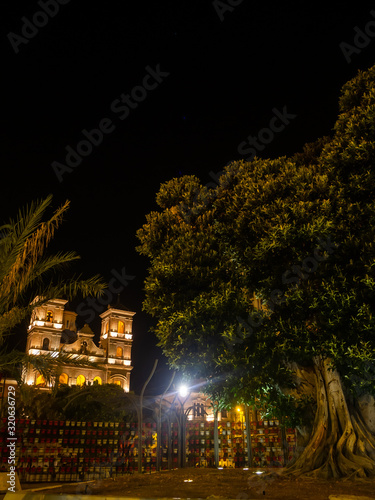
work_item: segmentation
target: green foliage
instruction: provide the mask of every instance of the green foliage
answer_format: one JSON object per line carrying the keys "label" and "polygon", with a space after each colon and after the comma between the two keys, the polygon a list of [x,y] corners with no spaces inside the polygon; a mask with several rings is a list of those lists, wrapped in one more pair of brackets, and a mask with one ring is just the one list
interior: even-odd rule
{"label": "green foliage", "polygon": [[101,385],[95,384],[91,386],[79,387],[74,386],[72,387],[61,385],[53,392],[46,391],[33,386],[21,385],[16,392],[17,402],[17,414],[22,417],[52,419],[62,419],[80,421],[122,421],[129,413],[128,405],[126,400],[124,400],[124,392],[117,384],[107,384]]}
{"label": "green foliage", "polygon": [[128,412],[124,400],[124,392],[121,387],[115,384],[103,384],[105,385],[94,384],[94,385],[81,388],[80,387],[62,388],[56,393],[54,407],[59,408],[64,418],[74,420],[113,421],[122,421],[124,417]]}
{"label": "green foliage", "polygon": [[31,365],[36,372],[44,377],[46,382],[54,384],[55,380],[55,373],[59,367],[63,367],[67,364],[71,366],[82,367],[98,367],[97,363],[91,362],[83,356],[56,351],[43,355],[30,355],[26,353],[15,350],[8,352],[5,349],[0,352],[0,373],[3,378],[9,377],[13,377],[17,380],[18,384],[22,384],[22,368],[27,364]]}
{"label": "green foliage", "polygon": [[[223,405],[236,401],[251,402],[267,392],[268,405],[295,405],[279,396],[294,388],[292,363],[309,368],[317,355],[327,358],[338,368],[347,387],[353,390],[360,382],[355,377],[366,378],[366,369],[375,359],[375,324],[373,314],[375,274],[374,258],[375,198],[375,66],[357,76],[343,87],[340,102],[340,112],[331,137],[306,145],[303,152],[289,158],[283,157],[273,160],[256,159],[251,162],[235,162],[227,166],[218,186],[209,190],[191,176],[174,179],[161,186],[157,199],[161,210],[147,215],[147,222],[138,232],[139,252],[150,259],[149,275],[146,279],[144,309],[158,320],[154,331],[171,365],[188,375],[207,378],[206,391]],[[256,310],[254,297],[262,302],[262,318],[255,327],[252,319]],[[373,379],[365,383],[366,391],[375,391]]]}
{"label": "green foliage", "polygon": [[286,394],[280,390],[278,386],[265,388],[257,402],[257,406],[260,410],[264,419],[268,419],[275,418],[279,420],[281,426],[295,428],[306,424],[307,423],[312,424],[312,418],[314,414],[315,407],[314,400],[311,396],[304,395],[297,397],[291,394]]}
{"label": "green foliage", "polygon": [[[34,386],[29,386],[25,384],[22,384],[17,386],[16,395],[16,415],[20,418],[26,418],[39,419],[43,418],[54,419],[60,418],[60,414],[51,408],[52,396],[50,392],[41,389]],[[6,405],[3,405],[2,411],[6,412]]]}

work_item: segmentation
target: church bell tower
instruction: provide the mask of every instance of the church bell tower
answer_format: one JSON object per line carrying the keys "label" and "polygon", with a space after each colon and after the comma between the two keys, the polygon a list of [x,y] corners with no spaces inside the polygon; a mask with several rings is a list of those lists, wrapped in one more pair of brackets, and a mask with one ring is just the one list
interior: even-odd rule
{"label": "church bell tower", "polygon": [[130,382],[130,373],[133,368],[131,364],[131,349],[133,340],[132,327],[133,318],[135,312],[130,311],[123,305],[118,303],[114,306],[108,305],[108,309],[104,313],[100,314],[102,321],[100,342],[102,347],[106,353],[107,383],[114,383],[119,385],[127,392],[129,392]]}

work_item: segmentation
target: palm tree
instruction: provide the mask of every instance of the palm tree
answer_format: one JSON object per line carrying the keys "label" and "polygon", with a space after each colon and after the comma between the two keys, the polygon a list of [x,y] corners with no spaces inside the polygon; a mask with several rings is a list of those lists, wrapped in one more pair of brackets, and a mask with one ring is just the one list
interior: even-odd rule
{"label": "palm tree", "polygon": [[[53,298],[63,297],[70,300],[79,293],[84,296],[100,294],[106,286],[98,275],[86,280],[77,275],[65,280],[58,272],[64,268],[70,263],[80,258],[75,252],[59,252],[53,255],[46,255],[46,250],[71,203],[67,200],[63,205],[53,212],[51,216],[44,221],[45,214],[52,201],[51,195],[43,200],[34,202],[19,211],[17,218],[0,227],[0,346],[4,345],[5,337],[10,334],[14,328],[28,316],[33,308],[41,305]],[[48,376],[52,364],[68,362],[67,355],[62,355],[57,358],[49,356],[30,356],[14,351],[6,354],[4,348],[0,353],[0,371],[3,376],[13,374],[15,366],[21,363],[31,363],[44,375]]]}

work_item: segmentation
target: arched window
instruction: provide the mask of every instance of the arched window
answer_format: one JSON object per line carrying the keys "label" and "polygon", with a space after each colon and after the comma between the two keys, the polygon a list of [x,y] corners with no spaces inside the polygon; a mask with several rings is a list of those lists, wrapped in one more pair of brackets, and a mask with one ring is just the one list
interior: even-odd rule
{"label": "arched window", "polygon": [[44,338],[43,340],[42,349],[45,350],[49,350],[49,340],[48,338]]}
{"label": "arched window", "polygon": [[59,383],[62,384],[66,384],[67,386],[68,382],[68,375],[64,373],[62,373],[59,377]]}
{"label": "arched window", "polygon": [[109,322],[106,322],[105,329],[105,333],[108,333],[109,331]]}
{"label": "arched window", "polygon": [[46,383],[44,378],[43,375],[40,374],[37,378],[36,380],[36,384],[37,386],[40,385],[45,385]]}
{"label": "arched window", "polygon": [[112,380],[111,383],[118,385],[121,387],[122,387],[122,382],[119,380]]}
{"label": "arched window", "polygon": [[123,357],[123,349],[121,347],[117,347],[116,352],[116,357],[121,358]]}
{"label": "arched window", "polygon": [[49,310],[48,312],[47,310],[46,318],[46,322],[53,322],[53,312]]}
{"label": "arched window", "polygon": [[93,384],[95,384],[102,385],[102,381],[101,377],[97,376],[93,379]]}
{"label": "arched window", "polygon": [[118,323],[118,333],[124,333],[125,331],[125,327],[124,322],[120,321]]}
{"label": "arched window", "polygon": [[80,374],[77,378],[76,383],[76,385],[81,386],[85,384],[86,380],[85,376],[81,375]]}

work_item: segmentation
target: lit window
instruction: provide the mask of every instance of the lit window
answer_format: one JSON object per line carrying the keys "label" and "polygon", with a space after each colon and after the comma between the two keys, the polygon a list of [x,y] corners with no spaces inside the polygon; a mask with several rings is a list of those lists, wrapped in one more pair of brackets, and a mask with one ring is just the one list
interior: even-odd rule
{"label": "lit window", "polygon": [[107,322],[105,326],[105,333],[108,333],[109,331],[109,322]]}
{"label": "lit window", "polygon": [[79,375],[77,378],[76,383],[76,385],[81,386],[85,384],[86,380],[86,379],[83,375]]}
{"label": "lit window", "polygon": [[116,357],[121,358],[123,357],[123,349],[121,347],[117,347],[116,352]]}
{"label": "lit window", "polygon": [[124,333],[125,331],[125,327],[124,322],[120,321],[118,323],[118,333]]}
{"label": "lit window", "polygon": [[53,312],[51,311],[47,311],[46,318],[46,322],[53,322]]}
{"label": "lit window", "polygon": [[93,379],[93,383],[95,384],[102,385],[102,381],[101,377],[97,376]]}
{"label": "lit window", "polygon": [[59,383],[62,384],[66,384],[67,386],[68,382],[68,375],[64,373],[62,373],[59,377]]}
{"label": "lit window", "polygon": [[120,380],[113,380],[112,383],[120,386],[121,388],[122,384]]}
{"label": "lit window", "polygon": [[46,384],[45,379],[43,376],[44,375],[39,375],[36,380],[36,384],[37,386],[40,385],[44,385]]}

